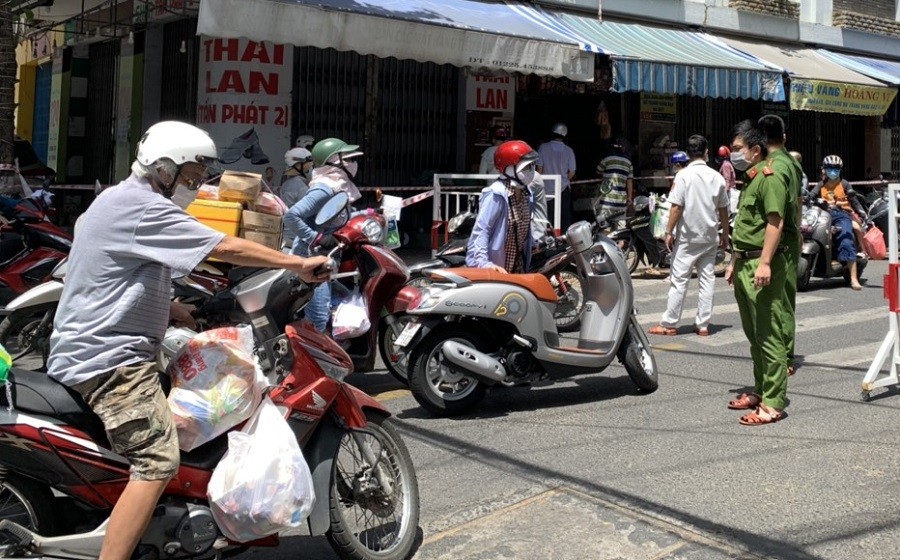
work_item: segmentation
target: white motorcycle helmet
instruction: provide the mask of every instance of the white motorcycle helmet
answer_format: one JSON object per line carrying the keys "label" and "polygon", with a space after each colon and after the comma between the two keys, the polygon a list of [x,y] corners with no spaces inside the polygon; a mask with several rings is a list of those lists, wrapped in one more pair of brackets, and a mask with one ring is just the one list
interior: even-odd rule
{"label": "white motorcycle helmet", "polygon": [[180,167],[186,163],[191,162],[209,165],[218,161],[218,154],[215,144],[207,132],[192,125],[176,121],[163,121],[152,126],[145,132],[138,145],[137,152],[137,161],[142,165],[149,168],[158,161],[165,159],[170,160]]}
{"label": "white motorcycle helmet", "polygon": [[295,143],[295,147],[310,150],[315,143],[315,138],[311,135],[302,135],[297,138]]}
{"label": "white motorcycle helmet", "polygon": [[285,160],[285,167],[289,168],[299,164],[304,164],[312,161],[312,154],[308,149],[302,148],[292,148],[285,153],[284,162]]}

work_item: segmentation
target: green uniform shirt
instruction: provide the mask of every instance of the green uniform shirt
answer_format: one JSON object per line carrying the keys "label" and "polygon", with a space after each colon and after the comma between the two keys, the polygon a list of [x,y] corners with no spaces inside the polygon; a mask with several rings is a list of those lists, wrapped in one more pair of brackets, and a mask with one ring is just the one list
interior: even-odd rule
{"label": "green uniform shirt", "polygon": [[[741,193],[739,205],[732,235],[734,249],[744,251],[761,249],[763,247],[766,227],[768,223],[768,215],[774,213],[784,219],[789,208],[793,208],[796,214],[796,199],[789,196],[785,176],[775,173],[764,160],[749,170],[746,177],[750,182]],[[794,200],[794,206],[789,206],[789,198]]]}
{"label": "green uniform shirt", "polygon": [[799,242],[798,201],[801,195],[802,183],[802,169],[796,159],[792,157],[786,149],[782,148],[770,154],[767,164],[777,175],[781,175],[785,178],[787,190],[790,194],[788,202],[789,206],[787,215],[789,218],[785,220],[783,231],[783,239],[788,242],[795,243]]}

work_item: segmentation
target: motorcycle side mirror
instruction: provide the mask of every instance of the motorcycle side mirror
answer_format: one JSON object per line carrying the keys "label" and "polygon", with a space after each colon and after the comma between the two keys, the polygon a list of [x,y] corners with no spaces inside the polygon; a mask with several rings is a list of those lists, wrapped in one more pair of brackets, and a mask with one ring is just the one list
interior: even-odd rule
{"label": "motorcycle side mirror", "polygon": [[328,229],[335,230],[346,224],[350,217],[349,208],[349,197],[347,193],[342,191],[335,194],[329,199],[316,215],[315,222],[318,229]]}

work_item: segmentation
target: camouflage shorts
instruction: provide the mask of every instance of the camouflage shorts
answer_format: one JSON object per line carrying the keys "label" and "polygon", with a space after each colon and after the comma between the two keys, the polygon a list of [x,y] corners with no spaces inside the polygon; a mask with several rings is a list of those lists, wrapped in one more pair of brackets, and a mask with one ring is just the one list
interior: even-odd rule
{"label": "camouflage shorts", "polygon": [[179,468],[180,454],[174,421],[165,396],[160,385],[155,362],[145,362],[119,368],[109,373],[76,385],[72,388],[80,393],[87,403],[102,420],[113,451],[127,458],[130,464],[131,479],[144,481],[165,480],[174,476]]}

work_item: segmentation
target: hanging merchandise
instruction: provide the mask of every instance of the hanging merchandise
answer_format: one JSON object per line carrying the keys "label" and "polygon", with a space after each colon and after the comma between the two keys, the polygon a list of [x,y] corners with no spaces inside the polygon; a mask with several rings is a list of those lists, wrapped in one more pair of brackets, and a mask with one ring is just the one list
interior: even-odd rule
{"label": "hanging merchandise", "polygon": [[663,197],[657,201],[651,217],[651,229],[653,237],[657,239],[664,239],[669,218],[669,213],[671,204]]}
{"label": "hanging merchandise", "polygon": [[401,241],[399,229],[399,222],[403,205],[403,198],[389,195],[383,195],[382,205],[383,214],[387,222],[385,234],[384,245],[390,249],[396,249],[401,247]]}

